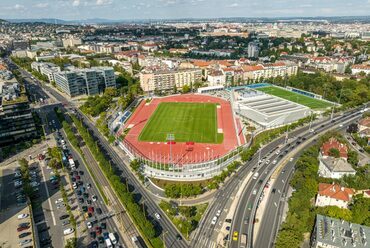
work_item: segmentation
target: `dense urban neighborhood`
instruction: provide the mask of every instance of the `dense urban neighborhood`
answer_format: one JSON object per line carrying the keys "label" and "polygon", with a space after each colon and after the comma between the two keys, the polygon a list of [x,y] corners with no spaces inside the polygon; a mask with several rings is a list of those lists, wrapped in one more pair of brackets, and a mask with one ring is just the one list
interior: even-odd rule
{"label": "dense urban neighborhood", "polygon": [[[341,17],[262,18],[205,18],[122,20],[90,19],[81,21],[77,15],[71,20],[20,17],[0,19],[0,247],[153,247],[196,248],[337,247],[370,247],[370,16]],[[91,8],[96,12],[114,5],[118,1],[66,1],[65,5],[80,9]],[[24,5],[3,8],[10,11],[28,10]],[[48,8],[51,1],[34,5],[31,9]],[[178,2],[160,1],[164,9]],[[204,1],[191,1],[195,7]],[[146,8],[139,2],[137,9]]]}

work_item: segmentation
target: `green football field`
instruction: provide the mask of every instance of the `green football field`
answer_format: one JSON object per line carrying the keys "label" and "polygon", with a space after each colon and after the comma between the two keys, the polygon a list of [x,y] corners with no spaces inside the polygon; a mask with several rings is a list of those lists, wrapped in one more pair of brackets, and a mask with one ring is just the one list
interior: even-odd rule
{"label": "green football field", "polygon": [[290,101],[295,102],[308,107],[312,109],[316,109],[325,108],[332,106],[330,103],[316,99],[306,96],[293,92],[276,87],[272,86],[269,86],[265,87],[257,88],[257,90],[262,91],[271,95],[272,95],[286,99]]}
{"label": "green football field", "polygon": [[141,132],[139,136],[139,141],[165,142],[168,134],[174,134],[176,142],[184,142],[191,141],[199,143],[222,143],[223,139],[223,133],[219,134],[217,131],[217,115],[216,104],[210,103],[205,103],[163,102],[159,104]]}

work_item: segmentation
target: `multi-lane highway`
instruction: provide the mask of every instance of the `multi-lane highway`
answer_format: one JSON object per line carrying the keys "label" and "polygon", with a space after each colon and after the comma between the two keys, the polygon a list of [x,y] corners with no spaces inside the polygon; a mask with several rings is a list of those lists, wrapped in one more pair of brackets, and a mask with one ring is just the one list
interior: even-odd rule
{"label": "multi-lane highway", "polygon": [[[191,243],[191,247],[196,247],[200,245],[202,247],[213,247],[215,246],[214,242],[217,238],[222,223],[227,215],[223,214],[218,218],[216,225],[211,225],[212,218],[215,216],[218,210],[225,211],[229,210],[230,203],[234,198],[235,193],[239,188],[242,182],[253,172],[259,172],[259,175],[267,176],[271,171],[274,166],[271,162],[279,157],[271,151],[276,151],[277,147],[284,144],[286,137],[280,137],[261,148],[254,156],[237,171],[233,178],[225,183],[216,194],[200,223],[198,228],[195,233]],[[242,195],[244,195],[238,201],[238,205],[233,220],[230,236],[232,235],[232,230],[237,230],[240,234],[244,232],[247,233],[246,229],[240,227],[245,225],[246,222],[250,223],[253,218],[248,219],[248,215],[252,210],[253,204],[248,206],[246,202],[250,202],[253,198],[254,201],[257,195],[253,195],[253,189],[260,188],[263,184],[263,180],[260,184],[261,177],[255,180],[251,180],[250,186],[245,188]],[[308,126],[304,126],[289,133],[287,137],[290,142],[294,141],[297,142],[295,138],[310,130]],[[312,124],[311,129],[323,128],[327,127],[331,120],[325,119]],[[240,246],[240,239],[236,242],[230,237],[230,244],[234,247]],[[258,166],[259,155],[262,158],[266,157],[265,162]],[[295,148],[296,144],[289,146],[290,151]],[[265,163],[267,159],[271,161],[267,166]],[[255,171],[253,171],[253,167],[257,167]],[[249,195],[252,198],[248,200]],[[267,158],[270,154],[271,158]]]}
{"label": "multi-lane highway", "polygon": [[[307,130],[300,132],[299,136],[291,136],[293,139],[286,143],[281,143],[278,149],[282,152],[278,154],[273,149],[267,154],[266,158],[260,166],[256,169],[254,173],[258,173],[256,179],[250,181],[245,189],[244,188],[243,196],[240,200],[233,219],[234,219],[231,231],[236,231],[240,234],[247,234],[248,245],[244,245],[244,247],[252,247],[254,217],[258,203],[265,185],[280,162],[286,160],[286,158],[290,153],[299,151],[311,144],[309,141],[307,145],[305,144],[299,145],[309,138],[313,137],[318,133],[325,132],[339,122],[342,123],[347,120],[354,120],[360,116],[360,112],[355,112],[348,115],[338,116],[333,123],[329,120],[316,124],[311,127],[315,129],[315,133],[311,132]],[[277,210],[279,210],[280,201],[285,195],[281,192],[287,183],[287,179],[293,168],[293,161],[289,161],[284,171],[282,178],[278,178],[274,187],[274,188],[279,187],[279,191],[272,195],[273,200],[268,199],[268,204],[273,203],[268,207],[273,207]],[[269,219],[269,225],[262,225],[263,239],[261,236],[262,244],[256,243],[255,247],[270,247],[271,243],[267,243],[273,238],[273,232],[277,232],[272,228],[276,223],[275,215],[279,212],[276,211],[274,217]],[[231,247],[239,247],[243,246],[239,237],[238,240],[231,240]],[[256,165],[259,161],[254,161]],[[271,162],[275,160],[276,164]],[[264,213],[267,215],[272,213]],[[244,221],[248,219],[248,222]],[[298,145],[299,147],[295,150]]]}

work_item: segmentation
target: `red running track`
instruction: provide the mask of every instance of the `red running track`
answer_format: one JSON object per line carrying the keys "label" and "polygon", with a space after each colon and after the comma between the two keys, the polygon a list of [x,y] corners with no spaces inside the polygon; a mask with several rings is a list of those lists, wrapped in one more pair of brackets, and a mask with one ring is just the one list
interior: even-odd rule
{"label": "red running track", "polygon": [[173,163],[181,165],[182,164],[197,163],[210,160],[215,159],[224,155],[238,146],[237,133],[234,126],[232,108],[229,102],[220,98],[209,96],[193,94],[188,94],[186,95],[179,95],[153,99],[148,106],[145,101],[141,102],[136,110],[126,123],[124,127],[132,126],[125,138],[124,142],[129,145],[139,153],[149,159],[160,162],[166,163],[170,162],[170,145],[163,142],[143,142],[138,140],[139,135],[150,117],[160,102],[197,102],[218,103],[222,107],[217,109],[218,128],[223,130],[224,136],[223,144],[215,144],[195,143],[192,151],[188,151],[185,143],[179,142],[171,146]]}

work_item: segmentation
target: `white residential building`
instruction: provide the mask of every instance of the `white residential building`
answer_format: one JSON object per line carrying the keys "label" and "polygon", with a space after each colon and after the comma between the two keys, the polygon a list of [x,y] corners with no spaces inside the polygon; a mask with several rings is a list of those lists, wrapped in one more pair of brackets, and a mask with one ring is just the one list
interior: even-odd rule
{"label": "white residential building", "polygon": [[329,206],[336,206],[340,208],[348,208],[348,206],[354,194],[355,193],[353,189],[349,188],[341,187],[340,185],[336,184],[332,184],[320,183],[319,186],[319,190],[316,199],[316,203],[315,205],[320,207]]}
{"label": "white residential building", "polygon": [[332,158],[334,157],[322,158],[322,157],[318,160],[320,160],[319,167],[319,175],[322,177],[328,178],[339,179],[346,175],[354,175],[357,173],[356,172],[352,167],[345,159],[341,158]]}

